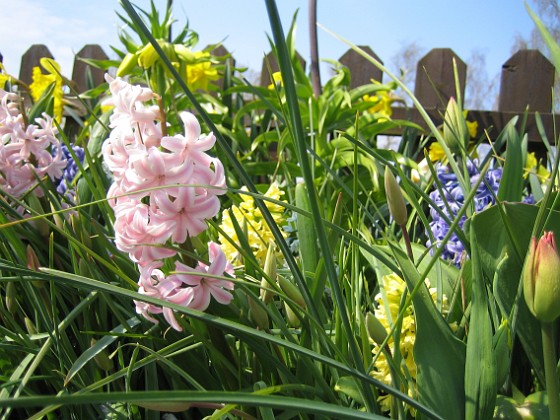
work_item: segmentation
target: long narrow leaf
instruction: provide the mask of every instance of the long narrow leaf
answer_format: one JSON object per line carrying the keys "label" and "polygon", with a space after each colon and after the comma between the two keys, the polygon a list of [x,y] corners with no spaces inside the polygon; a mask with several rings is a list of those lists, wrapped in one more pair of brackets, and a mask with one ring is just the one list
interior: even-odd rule
{"label": "long narrow leaf", "polygon": [[[474,246],[471,254],[472,268],[472,288],[470,325],[474,326],[469,331],[467,342],[465,370],[465,419],[487,419],[492,417],[496,401],[497,380],[496,373],[496,361],[493,349],[493,338],[492,325],[488,311],[487,295],[484,280],[484,275],[479,261],[478,248]],[[471,233],[471,243],[475,243],[476,237],[472,228]]]}

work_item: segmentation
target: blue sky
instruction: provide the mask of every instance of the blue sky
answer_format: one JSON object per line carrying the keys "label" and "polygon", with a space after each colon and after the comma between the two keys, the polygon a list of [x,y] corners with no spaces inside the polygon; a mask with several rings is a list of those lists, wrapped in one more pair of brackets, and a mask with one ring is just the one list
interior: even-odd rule
{"label": "blue sky", "polygon": [[[473,0],[465,1],[443,0],[318,0],[318,21],[326,28],[358,45],[369,45],[384,62],[390,63],[393,57],[404,45],[414,41],[426,51],[432,48],[451,48],[466,61],[474,49],[485,53],[489,77],[498,74],[502,64],[511,56],[511,47],[517,34],[527,36],[533,28],[533,24],[521,0]],[[120,46],[117,35],[121,24],[115,12],[122,10],[117,0],[96,0],[89,2],[81,0],[0,0],[0,52],[4,57],[4,64],[10,73],[18,74],[21,56],[33,43],[45,43],[62,67],[63,73],[70,77],[74,54],[85,44],[98,43],[111,55],[109,45]],[[188,19],[190,27],[200,34],[200,47],[225,40],[224,44],[235,56],[238,63],[259,72],[263,55],[270,50],[267,35],[271,33],[264,1],[254,0],[174,0],[174,15],[178,22],[175,31]],[[285,31],[298,7],[296,43],[298,51],[309,63],[307,0],[277,0]],[[337,59],[347,50],[347,46],[319,28],[319,50],[321,58]],[[134,3],[144,7],[149,6],[149,0],[139,0]],[[154,0],[157,6],[162,9],[168,0]],[[322,65],[323,73],[328,66]]]}

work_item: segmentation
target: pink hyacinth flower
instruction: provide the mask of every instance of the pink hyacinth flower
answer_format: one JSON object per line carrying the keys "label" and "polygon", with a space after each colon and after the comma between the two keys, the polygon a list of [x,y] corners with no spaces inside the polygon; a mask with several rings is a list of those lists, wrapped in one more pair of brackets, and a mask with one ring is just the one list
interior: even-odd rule
{"label": "pink hyacinth flower", "polygon": [[207,196],[197,195],[195,189],[191,187],[178,187],[173,189],[173,195],[167,193],[167,191],[156,191],[152,194],[152,198],[157,206],[159,211],[162,216],[175,223],[175,227],[171,239],[175,242],[181,244],[187,239],[187,236],[196,236],[207,229],[206,220],[210,219],[218,214],[220,207],[220,203],[217,197],[211,195]]}
{"label": "pink hyacinth flower", "polygon": [[200,262],[195,270],[179,262],[176,262],[176,269],[177,273],[168,277],[180,280],[187,285],[191,286],[193,295],[188,307],[202,311],[206,310],[210,303],[212,296],[218,303],[226,305],[230,303],[233,297],[230,291],[234,289],[234,283],[223,278],[226,273],[233,277],[233,268],[226,258],[226,257],[218,243],[210,242],[208,247],[209,251],[210,266]]}

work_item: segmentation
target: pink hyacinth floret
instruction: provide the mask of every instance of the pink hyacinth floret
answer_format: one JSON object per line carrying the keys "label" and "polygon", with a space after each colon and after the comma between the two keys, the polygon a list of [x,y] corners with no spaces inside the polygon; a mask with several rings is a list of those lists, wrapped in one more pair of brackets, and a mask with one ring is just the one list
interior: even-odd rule
{"label": "pink hyacinth floret", "polygon": [[[207,310],[212,298],[221,304],[228,305],[233,298],[231,292],[234,288],[233,282],[227,279],[226,275],[233,277],[234,273],[232,265],[228,262],[224,253],[219,244],[210,241],[208,248],[209,265],[200,261],[195,269],[180,262],[175,261],[175,273],[165,277],[164,273],[160,270],[161,262],[154,262],[140,269],[141,273],[139,281],[139,293],[152,297],[162,299],[174,304],[202,311]],[[168,323],[177,331],[183,331],[179,324],[172,309],[142,302],[136,301],[136,311],[150,321],[157,323],[156,319],[151,315],[162,314]]]}
{"label": "pink hyacinth floret", "polygon": [[[60,142],[56,137],[58,130],[53,124],[51,117],[44,113],[41,118],[36,118],[35,123],[26,125],[24,118],[20,111],[18,104],[20,100],[17,95],[0,89],[0,187],[4,192],[17,198],[21,197],[34,188],[35,194],[40,197],[43,195],[43,190],[36,187],[38,180],[47,176],[54,180],[62,177],[63,171],[66,167],[67,162],[61,152]],[[59,151],[53,155],[51,150]]]}
{"label": "pink hyacinth floret", "polygon": [[[106,76],[112,96],[105,103],[114,107],[110,120],[111,133],[102,146],[103,160],[113,176],[113,183],[109,189],[107,196],[115,214],[115,243],[118,249],[127,253],[140,268],[139,293],[195,309],[206,310],[212,296],[218,303],[229,304],[234,283],[213,279],[200,278],[198,284],[193,274],[174,275],[166,277],[162,270],[162,260],[176,256],[175,245],[184,243],[187,239],[198,235],[207,229],[207,221],[217,215],[220,209],[219,195],[224,194],[226,185],[224,168],[222,162],[206,153],[214,146],[216,139],[212,133],[203,136],[197,118],[187,111],[180,114],[185,133],[164,136],[161,126],[162,116],[159,107],[149,104],[157,97],[149,88],[131,85],[122,79]],[[176,271],[201,273],[206,269],[210,275],[222,275],[230,269],[218,244],[210,243],[209,248],[210,267],[201,263],[195,270],[176,261]],[[173,328],[181,330],[172,310],[136,301],[137,312],[150,321],[155,321],[152,315],[162,314]]]}

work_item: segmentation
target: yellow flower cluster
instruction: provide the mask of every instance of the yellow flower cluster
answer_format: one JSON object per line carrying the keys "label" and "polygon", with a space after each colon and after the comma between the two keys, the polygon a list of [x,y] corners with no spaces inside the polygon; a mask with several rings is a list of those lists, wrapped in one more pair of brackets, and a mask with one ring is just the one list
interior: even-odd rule
{"label": "yellow flower cluster", "polygon": [[63,105],[63,98],[64,94],[63,89],[63,81],[59,64],[53,60],[48,58],[42,58],[40,61],[41,66],[47,71],[47,74],[43,74],[41,68],[37,66],[32,68],[32,82],[29,87],[31,95],[34,101],[38,101],[46,90],[54,83],[55,85],[53,92],[54,105],[53,116],[58,123],[62,123]]}
{"label": "yellow flower cluster", "polygon": [[[156,41],[172,64],[184,78],[189,88],[194,91],[199,89],[207,91],[210,83],[220,78],[217,68],[213,65],[210,53],[202,51],[193,51],[187,46],[180,44],[173,44],[161,38]],[[150,42],[134,52],[128,53],[123,59],[117,71],[117,76],[124,76],[130,73],[137,64],[144,69],[149,69],[162,64],[159,54]],[[164,70],[168,73],[168,69],[164,66]]]}
{"label": "yellow flower cluster", "polygon": [[386,91],[381,91],[375,95],[370,96],[369,94],[364,95],[362,99],[366,102],[372,102],[372,107],[368,108],[368,112],[372,114],[380,114],[383,120],[390,118],[392,114],[392,109],[391,105],[393,101],[393,99],[390,94]]}
{"label": "yellow flower cluster", "polygon": [[540,182],[543,183],[547,181],[550,177],[550,173],[537,159],[534,152],[532,152],[527,154],[526,162],[524,170],[524,178],[528,177],[529,173],[535,173]]}
{"label": "yellow flower cluster", "polygon": [[[385,328],[389,332],[398,318],[403,296],[406,291],[406,282],[396,274],[392,273],[381,278],[382,293],[376,294],[375,299],[376,303],[375,316]],[[416,397],[415,381],[417,371],[413,356],[413,350],[416,337],[416,325],[413,306],[409,305],[404,309],[398,349],[401,361],[401,369],[404,376],[409,379],[408,396]],[[380,343],[375,343],[372,339],[373,347],[373,354],[377,356],[371,375],[376,379],[392,386],[392,377],[390,367],[385,354],[381,352]],[[390,395],[380,395],[379,401],[384,411],[390,411],[392,399]],[[393,354],[396,350],[392,335],[387,343]],[[437,292],[435,288],[428,289],[435,302]],[[444,294],[442,305],[445,313],[447,310],[447,299]],[[429,283],[427,279],[425,284],[429,287]]]}
{"label": "yellow flower cluster", "polygon": [[210,53],[198,51],[194,53],[195,62],[186,66],[186,80],[190,89],[194,91],[199,89],[207,91],[208,89],[209,82],[214,81],[219,79],[218,70],[214,67],[213,67],[210,61]]}
{"label": "yellow flower cluster", "polygon": [[[388,119],[392,116],[392,108],[391,106],[395,99],[390,90],[379,90],[372,95],[366,94],[362,96],[363,101],[371,103],[371,107],[367,109],[367,112],[371,114],[378,114],[380,121],[384,121]],[[381,83],[372,79],[371,81],[373,85],[381,86]]]}
{"label": "yellow flower cluster", "polygon": [[[269,244],[275,244],[275,240],[272,233],[261,212],[256,206],[254,197],[246,194],[240,194],[242,201],[239,205],[235,205],[231,207],[230,211],[224,211],[222,221],[221,227],[225,234],[219,237],[224,252],[230,261],[239,260],[240,254],[234,245],[239,246],[241,243],[231,218],[233,216],[244,233],[254,255],[259,264],[263,267],[265,261]],[[265,204],[277,225],[281,227],[286,223],[285,218],[285,209],[282,205],[266,201]],[[281,196],[285,193],[279,188],[278,184],[273,182],[263,196],[279,201],[283,201]],[[280,259],[282,254],[278,251],[277,255]],[[288,234],[281,230],[285,238]]]}

